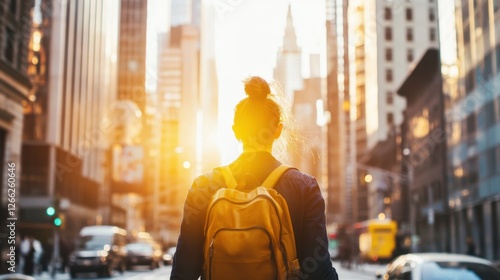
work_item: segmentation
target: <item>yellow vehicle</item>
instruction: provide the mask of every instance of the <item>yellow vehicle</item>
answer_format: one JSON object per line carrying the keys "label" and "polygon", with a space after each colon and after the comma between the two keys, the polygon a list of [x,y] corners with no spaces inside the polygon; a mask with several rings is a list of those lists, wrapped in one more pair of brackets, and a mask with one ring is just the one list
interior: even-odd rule
{"label": "yellow vehicle", "polygon": [[355,230],[359,237],[359,244],[360,256],[363,260],[368,261],[391,260],[396,244],[395,239],[397,232],[397,224],[395,221],[388,219],[382,220],[376,219],[372,219],[359,223],[355,224]]}

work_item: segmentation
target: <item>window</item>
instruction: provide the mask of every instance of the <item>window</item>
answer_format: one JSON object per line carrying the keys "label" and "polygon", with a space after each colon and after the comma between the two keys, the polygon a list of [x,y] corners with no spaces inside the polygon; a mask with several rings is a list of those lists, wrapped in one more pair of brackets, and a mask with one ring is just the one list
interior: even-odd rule
{"label": "window", "polygon": [[[488,30],[489,28],[489,15],[488,6],[488,2],[484,2],[482,12],[482,26],[483,30]],[[497,2],[496,0],[495,2]]]}
{"label": "window", "polygon": [[412,40],[413,42],[413,29],[411,28],[407,28],[406,37],[407,41],[411,42]]}
{"label": "window", "polygon": [[389,105],[393,104],[393,93],[391,92],[387,92],[386,97],[386,103]]}
{"label": "window", "polygon": [[484,69],[483,73],[484,75],[485,81],[487,81],[492,77],[493,73],[493,60],[492,56],[493,52],[491,50],[486,56],[484,60]]}
{"label": "window", "polygon": [[386,69],[386,81],[388,82],[392,82],[393,80],[393,73],[391,69]]}
{"label": "window", "polygon": [[17,15],[17,0],[11,0],[9,4],[9,13],[15,16]]}
{"label": "window", "polygon": [[476,117],[475,113],[471,113],[466,119],[466,131],[468,136],[474,135],[477,129],[476,128]]}
{"label": "window", "polygon": [[407,61],[409,62],[413,62],[414,58],[413,50],[412,49],[408,49],[407,52]]}
{"label": "window", "polygon": [[475,80],[474,73],[475,73],[474,69],[472,69],[466,74],[465,79],[465,84],[466,94],[470,94],[475,87]]}
{"label": "window", "polygon": [[500,44],[496,46],[496,56],[497,74],[499,74],[500,72]]}
{"label": "window", "polygon": [[15,36],[14,31],[9,28],[6,28],[6,34],[5,38],[6,38],[4,53],[4,56],[10,63],[14,63],[15,42]]}
{"label": "window", "polygon": [[468,25],[464,28],[463,35],[464,45],[469,45],[471,39],[470,32],[470,26]]}
{"label": "window", "polygon": [[435,12],[434,8],[430,8],[429,11],[429,20],[431,21],[435,21]]}
{"label": "window", "polygon": [[392,61],[393,59],[393,55],[392,50],[391,48],[387,48],[385,52],[385,57],[386,61]]}
{"label": "window", "polygon": [[391,20],[392,18],[392,12],[390,8],[388,7],[387,6],[384,10],[384,16],[385,20]]}
{"label": "window", "polygon": [[411,8],[407,8],[406,11],[406,20],[408,21],[412,21],[413,19],[413,13]]}
{"label": "window", "polygon": [[390,125],[394,124],[394,117],[393,113],[388,113],[387,116],[387,123]]}
{"label": "window", "polygon": [[468,20],[469,16],[469,11],[468,0],[462,0],[462,6],[461,4],[462,12],[463,21],[465,24],[466,20]]}
{"label": "window", "polygon": [[386,27],[385,30],[385,39],[389,41],[392,41],[392,29],[390,27]]}
{"label": "window", "polygon": [[486,152],[486,153],[484,156],[486,157],[487,169],[486,171],[487,177],[495,175],[497,163],[496,160],[497,160],[496,153],[496,148],[493,148]]}
{"label": "window", "polygon": [[436,40],[436,32],[435,28],[432,28],[430,29],[429,38],[431,42],[435,42]]}

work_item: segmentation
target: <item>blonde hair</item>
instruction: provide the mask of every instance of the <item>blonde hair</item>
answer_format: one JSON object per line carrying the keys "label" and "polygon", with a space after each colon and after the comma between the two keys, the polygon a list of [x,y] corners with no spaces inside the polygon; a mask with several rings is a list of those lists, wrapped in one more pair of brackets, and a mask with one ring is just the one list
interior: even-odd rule
{"label": "blonde hair", "polygon": [[290,152],[297,153],[300,145],[304,143],[303,139],[298,130],[298,126],[292,115],[290,103],[284,93],[283,89],[277,81],[270,83],[266,82],[263,78],[256,76],[252,76],[243,81],[245,90],[247,97],[240,101],[235,107],[234,122],[234,128],[235,134],[238,140],[250,142],[255,145],[268,145],[274,141],[274,135],[280,123],[283,125],[282,133],[273,146],[273,154],[282,161],[284,161],[290,158]]}

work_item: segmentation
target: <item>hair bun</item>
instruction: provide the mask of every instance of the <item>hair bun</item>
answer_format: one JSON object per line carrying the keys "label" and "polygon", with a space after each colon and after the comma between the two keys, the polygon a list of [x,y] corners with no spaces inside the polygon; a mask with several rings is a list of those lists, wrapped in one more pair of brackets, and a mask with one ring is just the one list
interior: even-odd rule
{"label": "hair bun", "polygon": [[266,99],[269,94],[271,93],[269,85],[263,78],[256,76],[252,76],[244,81],[244,87],[246,94],[250,97],[248,98],[257,99]]}

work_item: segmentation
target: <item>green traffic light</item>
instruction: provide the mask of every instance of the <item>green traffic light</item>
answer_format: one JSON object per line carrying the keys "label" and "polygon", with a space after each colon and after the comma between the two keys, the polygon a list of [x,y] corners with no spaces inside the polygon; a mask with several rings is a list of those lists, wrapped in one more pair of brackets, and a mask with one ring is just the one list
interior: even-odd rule
{"label": "green traffic light", "polygon": [[62,220],[58,217],[59,218],[55,218],[53,224],[54,222],[54,225],[58,227],[62,225]]}
{"label": "green traffic light", "polygon": [[52,207],[48,207],[46,210],[46,214],[49,216],[53,216],[55,213],[56,212],[54,208]]}

